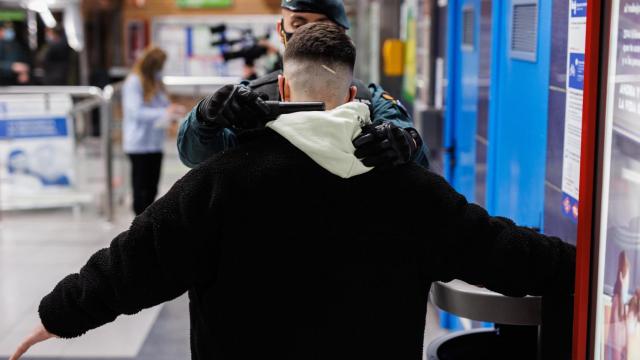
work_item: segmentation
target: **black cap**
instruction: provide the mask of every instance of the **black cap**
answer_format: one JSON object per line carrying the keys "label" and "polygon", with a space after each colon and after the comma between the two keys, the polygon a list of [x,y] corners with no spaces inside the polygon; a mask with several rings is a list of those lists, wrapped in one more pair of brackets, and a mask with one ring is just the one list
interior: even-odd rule
{"label": "black cap", "polygon": [[347,17],[343,2],[342,0],[282,0],[281,7],[296,12],[307,12],[323,14],[336,23],[345,29],[349,29],[350,27],[349,21]]}

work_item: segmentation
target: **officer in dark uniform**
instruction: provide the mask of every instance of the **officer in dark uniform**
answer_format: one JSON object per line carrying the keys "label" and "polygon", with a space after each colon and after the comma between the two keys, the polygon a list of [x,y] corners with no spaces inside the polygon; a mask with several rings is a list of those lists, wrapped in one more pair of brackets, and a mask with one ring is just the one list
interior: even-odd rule
{"label": "officer in dark uniform", "polygon": [[[178,136],[178,149],[182,162],[192,168],[213,154],[235,146],[237,142],[236,132],[264,126],[264,116],[268,111],[263,100],[280,100],[278,88],[278,76],[283,72],[279,70],[252,81],[245,81],[238,85],[226,85],[213,94],[204,99],[195,107],[182,124]],[[373,125],[364,128],[362,134],[353,141],[356,148],[355,155],[361,159],[365,165],[383,168],[413,161],[428,168],[426,148],[416,130],[412,128],[412,121],[407,111],[402,104],[387,93],[378,85],[372,84],[368,86],[356,79],[354,83],[358,90],[356,99],[369,105],[371,110]],[[277,25],[277,29],[285,46],[297,28],[309,23],[322,21],[333,22],[346,30],[350,27],[342,0],[282,0],[282,18]]]}

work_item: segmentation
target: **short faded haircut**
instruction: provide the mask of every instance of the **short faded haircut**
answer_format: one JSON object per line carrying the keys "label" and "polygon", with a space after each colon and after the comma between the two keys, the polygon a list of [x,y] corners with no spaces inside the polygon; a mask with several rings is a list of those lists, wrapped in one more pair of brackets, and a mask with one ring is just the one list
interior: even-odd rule
{"label": "short faded haircut", "polygon": [[327,100],[338,103],[347,94],[352,83],[356,56],[355,45],[344,29],[332,23],[324,22],[317,22],[304,25],[298,29],[287,44],[284,56],[284,71],[290,86],[297,94],[304,95],[306,99]]}

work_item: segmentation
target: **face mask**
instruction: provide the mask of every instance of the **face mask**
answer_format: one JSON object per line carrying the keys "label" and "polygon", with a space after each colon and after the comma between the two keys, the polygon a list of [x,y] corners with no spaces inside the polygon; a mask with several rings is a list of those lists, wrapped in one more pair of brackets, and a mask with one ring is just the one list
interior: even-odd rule
{"label": "face mask", "polygon": [[284,45],[286,46],[288,42],[291,38],[293,35],[293,33],[286,32],[285,30],[284,23],[284,19],[281,19],[281,34],[283,38]]}
{"label": "face mask", "polygon": [[9,41],[13,41],[15,38],[15,30],[11,28],[8,28],[4,30],[4,40]]}

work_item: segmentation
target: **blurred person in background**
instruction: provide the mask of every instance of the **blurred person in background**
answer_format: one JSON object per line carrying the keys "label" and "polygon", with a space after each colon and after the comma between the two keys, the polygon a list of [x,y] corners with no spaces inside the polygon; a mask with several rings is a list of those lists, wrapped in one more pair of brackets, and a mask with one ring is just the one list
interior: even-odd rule
{"label": "blurred person in background", "polygon": [[132,72],[126,79],[122,89],[123,115],[123,147],[131,162],[131,173],[133,192],[133,209],[136,215],[140,214],[155,200],[158,190],[166,129],[172,121],[177,121],[185,112],[184,107],[170,102],[162,82],[162,72],[167,56],[163,50],[157,47],[148,47],[134,65]]}
{"label": "blurred person in background", "polygon": [[46,43],[37,56],[36,62],[38,65],[36,69],[40,78],[41,85],[68,85],[72,62],[73,51],[69,45],[63,28],[59,25],[53,28],[46,28],[45,33]]}
{"label": "blurred person in background", "polygon": [[[265,122],[260,117],[266,113],[263,100],[280,100],[277,82],[282,70],[280,69],[252,81],[244,81],[237,85],[226,85],[200,102],[193,110],[181,125],[178,137],[178,147],[180,158],[185,165],[193,167],[216,153],[232,148],[238,143],[237,136],[242,131],[263,127]],[[413,127],[412,120],[404,106],[376,84],[365,85],[362,81],[354,79],[354,85],[357,89],[356,100],[369,105],[374,126],[367,128],[357,143],[357,155],[368,166],[379,166],[391,167],[413,161],[425,167],[429,166],[426,147],[417,131]],[[333,23],[346,32],[350,26],[342,0],[281,0],[281,20],[275,25],[285,47],[297,30],[305,24],[317,22]],[[245,76],[252,76],[249,72]]]}
{"label": "blurred person in background", "polygon": [[30,68],[28,54],[16,39],[16,33],[13,24],[10,22],[0,21],[0,85],[4,86],[19,85],[27,85],[30,81]]}

